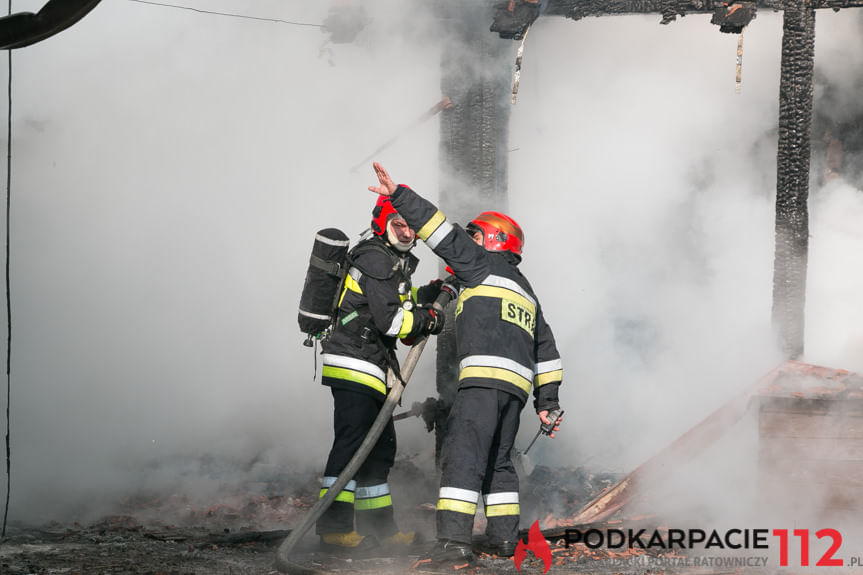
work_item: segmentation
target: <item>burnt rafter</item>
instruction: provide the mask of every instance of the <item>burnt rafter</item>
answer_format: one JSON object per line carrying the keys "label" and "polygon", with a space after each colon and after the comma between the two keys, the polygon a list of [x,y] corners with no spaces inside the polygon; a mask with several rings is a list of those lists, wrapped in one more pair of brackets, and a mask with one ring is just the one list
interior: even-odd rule
{"label": "burnt rafter", "polygon": [[[681,16],[698,13],[714,13],[716,9],[731,3],[714,0],[550,0],[542,13],[546,16],[562,16],[576,20],[587,17],[632,14],[663,14],[663,23],[671,20],[666,16],[671,13]],[[809,0],[809,7],[813,9],[834,9],[863,7],[863,0]],[[780,11],[785,9],[787,2],[783,0],[758,0],[754,3],[760,9]]]}

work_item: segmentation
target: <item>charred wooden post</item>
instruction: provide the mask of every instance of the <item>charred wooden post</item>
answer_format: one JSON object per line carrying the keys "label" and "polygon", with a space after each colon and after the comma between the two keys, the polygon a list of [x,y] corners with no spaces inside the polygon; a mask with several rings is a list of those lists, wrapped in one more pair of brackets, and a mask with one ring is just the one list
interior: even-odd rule
{"label": "charred wooden post", "polygon": [[804,313],[809,231],[808,218],[808,204],[810,153],[810,140],[813,94],[815,12],[807,0],[788,0],[784,12],[780,87],[779,132],[777,163],[777,189],[775,223],[775,249],[773,291],[773,323],[778,332],[781,348],[789,358],[796,359],[802,355],[804,348]]}
{"label": "charred wooden post", "polygon": [[[441,60],[441,91],[454,105],[441,116],[439,153],[440,175],[439,205],[450,221],[463,225],[482,211],[491,209],[505,211],[507,207],[509,98],[511,88],[509,84],[514,44],[488,31],[492,17],[492,4],[488,2],[445,1],[440,6],[443,26],[449,31],[443,45]],[[453,313],[451,305],[444,332],[437,337],[437,389],[443,405],[436,422],[436,454],[439,454],[448,414],[458,383],[458,371]]]}

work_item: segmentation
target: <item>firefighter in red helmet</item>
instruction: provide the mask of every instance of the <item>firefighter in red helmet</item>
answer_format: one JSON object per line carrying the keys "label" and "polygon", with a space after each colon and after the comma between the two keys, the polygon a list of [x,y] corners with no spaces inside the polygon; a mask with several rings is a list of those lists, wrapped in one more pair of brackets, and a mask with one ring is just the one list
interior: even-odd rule
{"label": "firefighter in red helmet", "polygon": [[441,451],[441,484],[436,514],[437,544],[427,557],[437,563],[472,560],[471,536],[475,511],[481,500],[486,509],[488,545],[484,550],[504,557],[514,554],[518,537],[519,519],[518,481],[511,452],[518,429],[520,413],[532,390],[538,418],[547,425],[549,411],[559,408],[558,391],[563,372],[555,340],[532,287],[517,267],[521,260],[524,237],[521,227],[510,217],[498,212],[483,212],[463,229],[450,223],[436,207],[406,186],[396,186],[380,164],[373,164],[380,184],[368,189],[392,199],[392,204],[419,236],[453,270],[461,285],[455,313],[459,382]]}
{"label": "firefighter in red helmet", "polygon": [[[330,387],[334,400],[334,440],[327,461],[320,493],[321,498],[347,465],[369,431],[387,395],[386,372],[389,367],[399,374],[394,348],[397,340],[439,333],[443,326],[443,314],[437,315],[432,308],[416,304],[431,303],[441,290],[438,281],[412,291],[411,277],[419,261],[410,251],[415,244],[415,233],[398,213],[388,198],[380,197],[372,212],[371,232],[352,249],[348,256],[350,265],[338,303],[338,313],[333,332],[323,343],[322,383]],[[323,545],[344,548],[368,547],[380,543],[384,545],[405,545],[413,542],[414,533],[401,533],[395,523],[387,478],[396,453],[396,438],[394,426],[391,419],[361,468],[318,521],[316,528]]]}

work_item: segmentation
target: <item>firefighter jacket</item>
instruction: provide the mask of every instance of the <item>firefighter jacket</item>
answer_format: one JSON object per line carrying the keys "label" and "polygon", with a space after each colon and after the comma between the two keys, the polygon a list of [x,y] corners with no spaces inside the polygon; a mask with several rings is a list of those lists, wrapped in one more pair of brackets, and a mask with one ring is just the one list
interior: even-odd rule
{"label": "firefighter jacket", "polygon": [[475,387],[495,388],[517,396],[524,404],[533,388],[536,412],[558,408],[558,387],[562,380],[562,364],[551,329],[544,319],[540,304],[530,284],[517,267],[520,258],[508,252],[490,252],[477,245],[464,229],[450,223],[436,207],[406,186],[399,186],[392,196],[393,205],[426,244],[451,267],[461,284],[455,315],[460,388]]}
{"label": "firefighter jacket", "polygon": [[397,339],[415,337],[423,333],[428,323],[428,311],[413,307],[411,277],[419,261],[413,254],[396,252],[381,238],[374,236],[359,243],[349,254],[350,265],[339,300],[337,317],[332,335],[322,344],[323,350],[322,383],[331,387],[363,392],[383,401],[387,393],[386,374],[388,367],[397,366],[394,348]]}

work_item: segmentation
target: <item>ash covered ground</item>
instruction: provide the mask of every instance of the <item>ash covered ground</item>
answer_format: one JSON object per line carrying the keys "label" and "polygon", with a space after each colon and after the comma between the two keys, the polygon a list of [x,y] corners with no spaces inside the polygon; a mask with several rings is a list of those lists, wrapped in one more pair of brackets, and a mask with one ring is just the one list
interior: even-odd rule
{"label": "ash covered ground", "polygon": [[[110,506],[111,512],[90,520],[52,521],[38,525],[11,522],[0,546],[0,573],[7,575],[55,575],[127,574],[134,575],[273,574],[276,548],[307,513],[317,498],[320,478],[315,472],[262,471],[260,467],[250,481],[226,483],[204,495],[185,492],[139,492]],[[517,573],[513,561],[481,554],[472,568],[435,570],[427,567],[413,568],[417,559],[432,543],[434,536],[434,512],[438,478],[408,460],[399,460],[392,471],[391,482],[400,528],[416,531],[422,540],[399,555],[383,556],[378,552],[364,556],[344,557],[316,554],[316,536],[309,532],[295,554],[298,563],[328,572],[391,573],[414,572]],[[594,495],[611,485],[615,478],[608,474],[592,474],[580,469],[553,469],[538,465],[522,483],[523,519],[525,526],[535,519],[552,518],[560,525]],[[522,566],[521,573],[543,573],[543,564],[530,555]],[[565,561],[557,560],[557,570],[565,569]],[[482,519],[478,518],[477,529],[482,530]]]}

